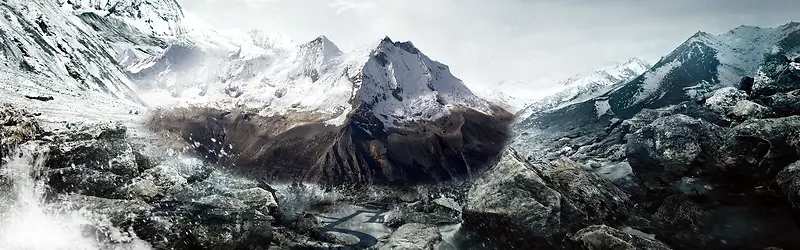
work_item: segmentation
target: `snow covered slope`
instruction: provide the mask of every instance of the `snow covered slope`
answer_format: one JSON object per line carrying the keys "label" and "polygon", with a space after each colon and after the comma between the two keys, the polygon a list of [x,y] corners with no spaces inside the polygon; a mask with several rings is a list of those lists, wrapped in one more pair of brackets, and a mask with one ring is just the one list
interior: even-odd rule
{"label": "snow covered slope", "polygon": [[579,102],[585,101],[603,93],[602,91],[609,86],[627,82],[637,77],[649,69],[651,65],[638,58],[632,58],[623,63],[617,63],[613,66],[597,70],[587,75],[578,75],[561,82],[560,85],[563,86],[563,90],[555,94],[536,101],[522,109],[517,114],[519,120],[523,120],[533,114]]}
{"label": "snow covered slope", "polygon": [[116,63],[112,48],[88,26],[77,17],[64,11],[55,2],[47,1],[10,0],[0,3],[0,11],[5,17],[0,22],[0,64],[4,67],[50,78],[56,84],[61,84],[77,90],[102,93],[110,97],[137,102],[138,98],[131,88],[133,86],[126,75]]}
{"label": "snow covered slope", "polygon": [[183,12],[179,4],[174,0],[57,0],[58,4],[64,8],[73,10],[78,13],[83,12],[92,12],[97,14],[106,18],[118,19],[137,29],[144,34],[156,36],[176,36],[182,33],[184,28],[181,22],[184,16]]}

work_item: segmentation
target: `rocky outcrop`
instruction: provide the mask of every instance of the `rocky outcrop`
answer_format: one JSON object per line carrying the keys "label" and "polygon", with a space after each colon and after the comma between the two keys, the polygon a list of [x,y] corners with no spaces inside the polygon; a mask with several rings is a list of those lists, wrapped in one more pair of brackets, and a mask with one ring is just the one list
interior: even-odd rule
{"label": "rocky outcrop", "polygon": [[344,126],[334,126],[315,121],[314,113],[299,113],[285,116],[265,117],[242,110],[228,111],[192,108],[161,111],[151,117],[149,124],[152,129],[165,132],[184,140],[201,155],[213,162],[274,181],[303,181],[330,184],[360,183],[389,184],[407,184],[432,182],[467,177],[483,168],[501,151],[507,137],[507,129],[511,120],[510,115],[492,116],[470,109],[453,109],[450,115],[434,121],[422,121],[412,124],[406,124],[401,128],[384,128],[371,112],[366,110],[352,114]]}
{"label": "rocky outcrop", "polygon": [[8,104],[2,104],[0,107],[0,161],[4,161],[6,157],[14,147],[25,141],[33,139],[42,133],[42,130],[36,121],[33,114],[29,114],[23,110],[16,109]]}
{"label": "rocky outcrop", "polygon": [[649,190],[660,192],[670,192],[681,189],[682,182],[691,181],[683,177],[708,175],[715,171],[710,165],[716,159],[717,149],[723,145],[723,136],[726,130],[714,124],[681,114],[659,118],[631,135],[628,139],[626,150],[628,161],[633,170]]}
{"label": "rocky outcrop", "polygon": [[[798,43],[782,44],[781,51],[765,55],[755,55],[750,72],[760,71],[753,77],[734,76],[741,79],[740,86],[732,86],[734,75],[707,74],[717,68],[729,67],[723,58],[696,54],[729,50],[713,42],[716,36],[698,33],[664,60],[684,58],[673,63],[658,63],[651,71],[631,82],[610,88],[605,95],[541,114],[516,124],[513,148],[523,151],[528,162],[544,163],[563,157],[578,161],[580,167],[610,179],[630,195],[635,208],[630,210],[627,220],[610,226],[621,228],[625,225],[644,231],[675,249],[762,249],[770,247],[788,249],[799,248],[798,233],[795,178],[796,162],[800,159],[797,110],[798,64],[787,59],[785,51],[796,50]],[[774,29],[753,28],[753,32],[779,32],[791,41],[796,40],[798,26],[790,24]],[[595,115],[597,103],[607,100],[612,108],[603,115]],[[740,31],[735,30],[721,36],[736,36]],[[691,86],[684,85],[694,81],[699,84]],[[713,81],[719,81],[719,85],[707,85]],[[655,89],[642,87],[646,83]],[[724,218],[736,218],[735,222]]]}
{"label": "rocky outcrop", "polygon": [[665,244],[639,232],[639,234],[634,234],[603,225],[595,225],[580,230],[569,238],[575,245],[575,249],[596,250],[614,249],[625,250],[637,250],[641,249],[656,250],[671,250],[671,248]]}
{"label": "rocky outcrop", "polygon": [[108,220],[112,226],[98,226],[95,231],[98,237],[111,239],[109,235],[126,235],[144,240],[157,249],[267,249],[273,240],[272,231],[277,205],[274,195],[260,184],[216,169],[201,161],[187,157],[158,143],[147,145],[128,137],[126,127],[115,123],[85,124],[62,131],[42,131],[34,120],[24,113],[5,106],[2,119],[6,121],[0,132],[10,135],[4,138],[4,146],[13,146],[20,143],[33,147],[44,149],[42,173],[38,173],[49,188],[53,204],[60,208],[75,211],[88,211]]}
{"label": "rocky outcrop", "polygon": [[[622,220],[626,217],[631,205],[627,194],[599,175],[587,172],[573,162],[566,160],[555,161],[551,166],[536,166],[525,163],[513,150],[505,153],[501,160],[483,176],[476,181],[469,193],[467,206],[464,211],[464,228],[476,232],[488,241],[499,246],[535,248],[546,248],[559,247],[566,234],[596,223],[614,223]],[[496,235],[508,235],[497,239]]]}
{"label": "rocky outcrop", "polygon": [[402,203],[398,204],[384,216],[386,225],[390,227],[398,227],[408,223],[415,223],[435,225],[451,225],[461,223],[462,207],[451,198],[442,198],[444,197],[432,200],[423,200],[412,203]]}
{"label": "rocky outcrop", "polygon": [[411,223],[402,226],[392,233],[387,243],[377,249],[384,250],[433,250],[438,243],[442,241],[442,236],[437,227],[430,225]]}
{"label": "rocky outcrop", "polygon": [[776,182],[780,189],[783,195],[785,195],[792,206],[796,212],[794,213],[800,213],[800,160],[788,166],[781,171],[776,178]]}

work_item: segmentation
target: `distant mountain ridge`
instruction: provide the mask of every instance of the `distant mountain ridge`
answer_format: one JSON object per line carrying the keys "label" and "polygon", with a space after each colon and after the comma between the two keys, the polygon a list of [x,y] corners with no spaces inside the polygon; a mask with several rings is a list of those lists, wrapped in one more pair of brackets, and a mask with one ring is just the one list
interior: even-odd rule
{"label": "distant mountain ridge", "polygon": [[566,88],[562,91],[534,102],[520,110],[517,114],[518,119],[522,120],[534,114],[591,98],[601,94],[602,90],[609,86],[629,81],[640,75],[652,66],[641,59],[634,57],[623,63],[617,63],[610,67],[597,70],[587,75],[581,74],[558,83]]}

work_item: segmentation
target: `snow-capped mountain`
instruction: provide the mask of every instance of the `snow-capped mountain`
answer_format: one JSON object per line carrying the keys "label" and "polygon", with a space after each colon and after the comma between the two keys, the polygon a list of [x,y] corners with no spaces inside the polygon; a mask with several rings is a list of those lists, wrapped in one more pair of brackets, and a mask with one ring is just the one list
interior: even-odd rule
{"label": "snow-capped mountain", "polygon": [[639,76],[651,67],[651,65],[638,58],[634,57],[623,63],[617,63],[609,67],[597,70],[587,75],[581,74],[570,78],[559,83],[564,89],[557,93],[534,102],[526,106],[517,113],[518,120],[522,120],[534,114],[578,102],[584,101],[593,98],[602,93],[603,90],[609,86],[627,82]]}
{"label": "snow-capped mountain", "polygon": [[212,55],[198,48],[172,45],[161,54],[145,60],[146,67],[137,66],[130,69],[140,84],[149,88],[144,100],[153,105],[187,105],[226,108],[242,106],[259,110],[259,114],[268,116],[285,114],[289,112],[311,112],[319,116],[320,121],[341,125],[348,114],[361,104],[368,105],[377,118],[387,127],[393,127],[403,123],[424,120],[433,120],[449,114],[449,109],[460,106],[491,114],[491,108],[488,103],[477,97],[449,72],[447,66],[429,59],[410,43],[393,42],[388,37],[351,53],[344,53],[326,37],[322,36],[289,51],[275,50],[268,46],[256,53],[244,53],[240,50],[222,57]]}
{"label": "snow-capped mountain", "polygon": [[724,87],[738,86],[743,76],[756,76],[766,54],[781,54],[791,58],[799,53],[796,42],[800,33],[800,23],[790,23],[774,28],[763,28],[748,26],[741,26],[723,34],[715,35],[703,32],[696,33],[671,53],[664,57],[643,75],[611,92],[607,95],[613,111],[624,117],[628,117],[642,108],[656,108],[685,100],[701,100],[709,96],[714,90]]}
{"label": "snow-capped mountain", "polygon": [[[549,148],[555,145],[565,145],[567,140],[557,143],[560,138],[572,138],[577,133],[583,135],[600,134],[611,125],[630,118],[645,109],[653,109],[686,102],[701,102],[708,97],[716,90],[726,87],[748,88],[747,83],[742,77],[754,77],[766,75],[758,69],[767,68],[766,59],[780,56],[781,61],[797,57],[800,50],[800,23],[791,23],[772,28],[763,28],[743,26],[722,34],[714,35],[699,31],[645,72],[631,81],[609,86],[593,97],[557,107],[519,121],[514,130],[517,136],[514,140],[515,147],[527,155],[536,155],[548,150],[560,150]],[[581,145],[590,141],[580,141]]]}
{"label": "snow-capped mountain", "polygon": [[[172,45],[162,54],[147,60],[150,64],[134,75],[140,84],[147,87],[143,99],[152,105],[173,108],[158,115],[150,123],[155,129],[175,133],[191,143],[198,142],[214,154],[221,153],[223,157],[208,155],[224,165],[241,166],[263,176],[280,179],[298,179],[331,182],[360,182],[399,183],[418,180],[443,180],[465,175],[484,164],[487,156],[499,153],[506,137],[506,128],[512,119],[509,113],[477,97],[458,79],[450,73],[448,67],[427,57],[410,42],[394,42],[388,37],[350,53],[345,53],[323,36],[289,50],[265,48],[244,53],[240,50],[222,57],[205,52],[198,48]],[[214,117],[213,133],[194,126],[197,117]],[[252,131],[234,129],[255,124],[273,124],[255,129],[272,138],[251,138]],[[296,131],[314,131],[289,143],[287,137],[294,138]],[[274,165],[266,169],[252,168],[268,161]],[[473,150],[465,146],[483,144],[482,149]],[[235,144],[227,149],[217,145]],[[440,138],[451,138],[444,142]]]}

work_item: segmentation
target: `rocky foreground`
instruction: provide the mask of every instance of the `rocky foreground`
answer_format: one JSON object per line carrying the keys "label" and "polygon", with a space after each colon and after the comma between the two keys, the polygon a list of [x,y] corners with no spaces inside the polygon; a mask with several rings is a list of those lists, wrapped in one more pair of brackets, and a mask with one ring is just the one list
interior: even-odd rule
{"label": "rocky foreground", "polygon": [[[643,109],[627,120],[603,116],[590,121],[566,118],[549,123],[539,119],[538,127],[557,136],[542,140],[534,157],[523,157],[511,149],[498,164],[472,186],[464,212],[464,227],[474,229],[484,238],[509,247],[532,249],[564,249],[577,248],[602,249],[688,249],[800,249],[800,224],[796,223],[800,212],[798,193],[800,154],[800,70],[797,59],[792,60],[782,56],[768,56],[758,78],[743,78],[740,86],[719,89],[710,97],[697,102],[689,101],[654,109]],[[583,104],[575,104],[564,112],[579,112]],[[556,119],[561,113],[543,114]]]}
{"label": "rocky foreground", "polygon": [[[42,161],[42,168],[32,174],[47,187],[43,199],[61,210],[88,211],[94,224],[85,224],[84,231],[106,249],[115,249],[140,239],[155,249],[308,249],[346,247],[357,249],[436,249],[503,248],[507,242],[519,247],[553,241],[551,235],[565,236],[569,230],[587,228],[567,239],[577,246],[588,244],[603,247],[621,243],[607,240],[616,239],[633,244],[660,246],[657,241],[604,226],[587,226],[593,222],[601,223],[612,218],[622,218],[629,208],[630,197],[602,177],[587,174],[567,161],[556,163],[560,169],[546,173],[537,173],[511,153],[506,154],[498,165],[473,185],[469,182],[442,184],[420,188],[384,188],[372,186],[325,191],[308,185],[298,184],[273,187],[262,181],[245,178],[205,163],[156,140],[133,137],[120,124],[71,125],[64,131],[47,131],[37,126],[36,115],[3,105],[0,130],[3,134],[2,149],[4,161],[27,153]],[[344,219],[329,222],[323,214],[340,204],[351,204],[361,207],[376,207],[378,222],[392,231],[381,238],[337,227]],[[457,231],[458,241],[444,239],[441,226],[463,223],[468,230]],[[509,235],[515,227],[531,228],[535,238],[515,242]],[[0,179],[4,193],[17,183],[13,176],[3,175]],[[562,219],[558,217],[560,203],[574,214]],[[562,203],[560,193],[573,197],[572,203]],[[505,231],[492,231],[492,225],[502,225]],[[598,190],[617,190],[613,193],[602,193]],[[472,246],[463,242],[481,242]],[[481,239],[498,239],[487,243]],[[492,237],[482,236],[487,231]],[[599,207],[603,211],[591,212]]]}

